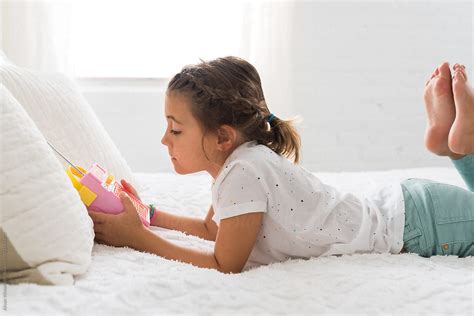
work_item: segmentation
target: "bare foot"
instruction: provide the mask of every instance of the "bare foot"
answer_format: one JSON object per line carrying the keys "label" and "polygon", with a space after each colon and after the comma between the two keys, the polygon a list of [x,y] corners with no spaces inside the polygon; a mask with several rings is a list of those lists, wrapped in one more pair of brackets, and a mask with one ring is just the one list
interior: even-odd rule
{"label": "bare foot", "polygon": [[427,115],[427,126],[425,134],[425,144],[428,150],[440,156],[448,156],[458,160],[461,156],[453,152],[448,145],[448,138],[451,128],[456,116],[456,110],[452,91],[451,74],[448,63],[446,61],[436,69],[426,84],[424,95],[425,108]]}
{"label": "bare foot", "polygon": [[456,110],[456,116],[452,127],[449,134],[448,144],[451,151],[460,154],[474,154],[474,89],[468,84],[467,74],[463,65],[455,64],[453,68],[454,69],[454,73],[452,81],[452,86]]}

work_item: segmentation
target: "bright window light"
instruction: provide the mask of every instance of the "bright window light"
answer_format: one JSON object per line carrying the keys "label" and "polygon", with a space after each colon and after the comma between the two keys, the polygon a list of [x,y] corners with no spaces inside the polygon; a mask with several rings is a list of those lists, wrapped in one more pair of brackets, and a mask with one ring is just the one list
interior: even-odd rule
{"label": "bright window light", "polygon": [[120,77],[167,78],[179,71],[184,65],[199,62],[199,58],[206,60],[228,55],[239,55],[241,44],[243,25],[243,18],[245,2],[241,1],[139,1],[135,0],[117,1],[74,1],[72,12],[72,52],[77,77]]}

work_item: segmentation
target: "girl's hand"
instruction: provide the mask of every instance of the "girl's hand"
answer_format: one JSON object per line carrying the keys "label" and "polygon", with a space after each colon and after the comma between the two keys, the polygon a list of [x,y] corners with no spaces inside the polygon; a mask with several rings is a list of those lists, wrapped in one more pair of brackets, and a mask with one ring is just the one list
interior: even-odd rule
{"label": "girl's hand", "polygon": [[95,240],[99,243],[117,247],[129,246],[132,247],[133,242],[140,233],[146,228],[143,224],[129,196],[125,192],[121,192],[120,195],[121,201],[124,207],[124,211],[119,214],[109,214],[88,209],[90,217],[91,217],[94,223]]}
{"label": "girl's hand", "polygon": [[141,200],[137,192],[133,186],[124,179],[120,179],[122,180],[120,182],[126,191],[134,196],[141,201]]}

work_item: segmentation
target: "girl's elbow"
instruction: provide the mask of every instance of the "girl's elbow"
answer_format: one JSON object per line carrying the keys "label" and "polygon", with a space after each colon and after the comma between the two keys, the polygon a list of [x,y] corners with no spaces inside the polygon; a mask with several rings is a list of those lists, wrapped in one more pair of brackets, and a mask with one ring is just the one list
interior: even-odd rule
{"label": "girl's elbow", "polygon": [[227,274],[238,274],[242,272],[242,269],[222,269],[222,268],[218,270],[221,272]]}
{"label": "girl's elbow", "polygon": [[226,274],[237,274],[242,272],[243,271],[243,267],[231,266],[225,266],[218,264],[218,271],[219,271]]}

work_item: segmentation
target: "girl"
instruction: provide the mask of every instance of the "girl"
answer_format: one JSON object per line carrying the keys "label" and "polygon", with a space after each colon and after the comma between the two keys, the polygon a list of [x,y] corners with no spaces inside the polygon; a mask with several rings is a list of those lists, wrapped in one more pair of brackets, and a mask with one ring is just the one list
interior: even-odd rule
{"label": "girl", "polygon": [[[364,197],[341,193],[298,165],[300,145],[300,139],[291,122],[280,119],[269,111],[263,94],[259,74],[250,63],[235,57],[227,57],[186,67],[169,81],[165,102],[165,114],[168,125],[161,142],[168,148],[171,161],[177,173],[184,174],[206,171],[212,176],[212,204],[204,220],[170,214],[151,206],[153,214],[151,225],[177,230],[216,242],[214,252],[207,252],[178,246],[165,240],[143,226],[127,194],[121,196],[125,211],[119,215],[91,212],[97,241],[114,246],[127,246],[164,257],[226,272],[237,273],[252,267],[293,258],[361,253],[389,253],[413,252],[425,257],[441,254],[468,256],[474,254],[474,147],[474,106],[472,89],[467,85],[464,67],[456,64],[452,86],[449,65],[442,64],[427,83],[425,101],[429,122],[426,137],[427,147],[438,154],[450,156],[472,192],[460,188],[427,180],[411,179],[384,187],[374,194]],[[122,180],[124,186],[130,194],[138,195],[131,185]]]}

